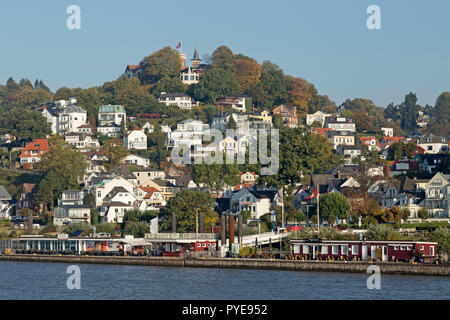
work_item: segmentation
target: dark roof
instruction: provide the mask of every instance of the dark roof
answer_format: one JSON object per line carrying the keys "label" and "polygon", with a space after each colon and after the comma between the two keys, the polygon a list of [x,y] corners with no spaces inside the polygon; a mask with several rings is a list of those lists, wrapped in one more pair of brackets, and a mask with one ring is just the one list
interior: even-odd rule
{"label": "dark roof", "polygon": [[135,175],[134,175],[128,167],[129,166],[123,165],[119,165],[112,167],[108,172],[108,174],[113,174],[117,176],[120,176],[126,179],[136,179]]}
{"label": "dark roof", "polygon": [[129,193],[126,189],[120,186],[118,187],[114,187],[108,194],[105,198],[106,202],[109,198],[110,199],[114,198],[117,194],[122,192]]}
{"label": "dark roof", "polygon": [[177,92],[173,93],[169,93],[161,94],[159,98],[176,97],[189,97],[190,99],[190,96],[184,93],[180,93]]}
{"label": "dark roof", "polygon": [[199,58],[199,54],[197,48],[196,48],[194,52],[193,58],[190,60],[196,60],[200,61],[201,59]]}
{"label": "dark roof", "polygon": [[3,185],[0,185],[0,200],[6,200],[8,201],[12,199],[11,195],[9,193]]}

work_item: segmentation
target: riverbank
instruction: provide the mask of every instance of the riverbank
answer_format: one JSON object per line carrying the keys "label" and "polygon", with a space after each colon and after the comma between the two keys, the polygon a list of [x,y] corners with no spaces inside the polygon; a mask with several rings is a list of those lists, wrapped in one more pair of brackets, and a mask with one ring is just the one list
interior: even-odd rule
{"label": "riverbank", "polygon": [[367,273],[367,268],[372,265],[378,265],[382,274],[418,275],[437,276],[450,276],[450,265],[436,265],[386,262],[373,263],[363,262],[341,262],[284,260],[254,259],[212,258],[197,259],[191,258],[151,257],[132,257],[114,256],[110,257],[88,256],[66,256],[44,255],[0,255],[0,261],[19,261],[42,262],[51,262],[77,264],[107,264],[130,265],[157,266],[177,267],[216,268],[252,269],[275,270],[306,271],[336,272],[357,273]]}

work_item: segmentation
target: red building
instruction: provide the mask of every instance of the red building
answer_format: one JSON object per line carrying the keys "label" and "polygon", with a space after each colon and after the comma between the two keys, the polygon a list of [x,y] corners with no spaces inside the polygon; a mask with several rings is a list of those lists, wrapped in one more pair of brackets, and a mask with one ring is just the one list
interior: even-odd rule
{"label": "red building", "polygon": [[29,169],[33,167],[34,163],[40,162],[42,157],[45,153],[49,151],[49,144],[47,139],[35,139],[26,145],[19,156],[21,168]]}
{"label": "red building", "polygon": [[410,261],[414,256],[421,255],[424,259],[431,260],[436,259],[436,254],[437,242],[431,242],[394,241],[364,241],[334,240],[307,239],[303,240],[291,240],[291,254],[306,259],[317,259],[324,260],[328,259],[339,260],[361,260],[378,259],[382,261]]}
{"label": "red building", "polygon": [[279,114],[283,117],[284,126],[291,128],[293,128],[297,127],[298,123],[298,119],[296,107],[290,107],[283,104],[273,110],[273,115]]}

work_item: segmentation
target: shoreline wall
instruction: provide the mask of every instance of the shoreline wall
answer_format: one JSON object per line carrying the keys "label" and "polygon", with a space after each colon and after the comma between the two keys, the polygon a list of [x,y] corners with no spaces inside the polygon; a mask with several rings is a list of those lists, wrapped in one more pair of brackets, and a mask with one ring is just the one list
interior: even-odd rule
{"label": "shoreline wall", "polygon": [[450,265],[435,265],[385,262],[376,263],[360,262],[339,262],[284,260],[254,259],[214,258],[195,259],[191,258],[153,257],[132,257],[114,256],[110,257],[92,256],[66,256],[44,255],[0,255],[0,261],[48,262],[79,264],[106,264],[129,265],[155,266],[178,267],[211,268],[261,269],[270,270],[305,271],[334,272],[367,273],[367,268],[372,265],[379,266],[382,274],[416,275],[431,276],[450,276]]}

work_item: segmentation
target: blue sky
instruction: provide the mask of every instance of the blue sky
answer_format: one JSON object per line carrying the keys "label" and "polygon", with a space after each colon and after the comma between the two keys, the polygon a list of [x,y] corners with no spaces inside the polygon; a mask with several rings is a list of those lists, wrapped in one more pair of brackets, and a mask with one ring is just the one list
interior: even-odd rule
{"label": "blue sky", "polygon": [[[183,51],[191,58],[196,42],[201,56],[212,51],[220,45],[227,45],[236,53],[243,53],[260,61],[269,60],[276,63],[288,74],[304,78],[315,84],[320,94],[329,95],[338,105],[347,98],[363,97],[371,99],[378,105],[384,107],[391,102],[400,103],[409,91],[415,92],[421,104],[434,104],[439,93],[450,90],[450,1],[444,0],[425,1],[405,0],[318,0],[314,1],[296,0],[239,0],[218,1],[214,0],[131,0],[125,1],[107,0],[43,0],[39,1],[2,0],[0,4],[0,83],[4,84],[9,76],[16,78],[42,79],[53,91],[62,86],[86,88],[116,79],[124,70],[127,64],[137,64],[143,57],[166,45],[174,47],[181,41]],[[81,7],[81,30],[66,29],[66,8],[73,3]],[[381,7],[381,30],[368,30],[366,8],[373,3]]]}

